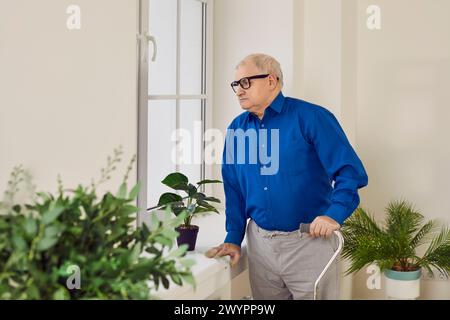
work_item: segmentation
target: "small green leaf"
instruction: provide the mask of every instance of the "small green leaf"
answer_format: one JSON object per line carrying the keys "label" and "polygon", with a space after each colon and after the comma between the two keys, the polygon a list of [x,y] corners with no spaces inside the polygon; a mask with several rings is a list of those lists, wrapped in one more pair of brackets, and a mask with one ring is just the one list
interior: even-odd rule
{"label": "small green leaf", "polygon": [[178,232],[174,230],[169,229],[165,229],[161,231],[161,234],[166,237],[172,239],[173,239],[179,236],[179,232]]}
{"label": "small green leaf", "polygon": [[54,292],[53,297],[54,300],[66,300],[70,298],[69,294],[65,288],[59,288],[58,290]]}
{"label": "small green leaf", "polygon": [[187,191],[189,196],[189,197],[193,197],[197,192],[197,186],[196,188],[193,184],[189,184],[188,187]]}
{"label": "small green leaf", "polygon": [[25,250],[27,246],[27,244],[23,237],[20,234],[16,233],[14,233],[12,238],[12,242],[16,250],[21,251]]}
{"label": "small green leaf", "polygon": [[161,279],[162,283],[164,288],[167,289],[169,288],[169,283],[168,279],[164,276],[162,276]]}
{"label": "small green leaf", "polygon": [[40,251],[44,251],[50,248],[56,244],[58,240],[58,238],[53,238],[44,238],[39,241],[37,245],[37,250]]}
{"label": "small green leaf", "polygon": [[35,219],[31,218],[26,218],[24,221],[24,227],[25,231],[29,236],[33,236],[36,234],[37,230],[37,224]]}
{"label": "small green leaf", "polygon": [[124,205],[116,212],[120,213],[117,215],[122,216],[126,216],[139,211],[139,210],[140,209],[133,205]]}
{"label": "small green leaf", "polygon": [[129,199],[133,199],[134,200],[137,196],[140,190],[140,182],[138,182],[132,189],[129,194]]}
{"label": "small green leaf", "polygon": [[35,194],[44,200],[44,202],[46,202],[50,200],[50,195],[44,192],[38,192]]}
{"label": "small green leaf", "polygon": [[186,207],[182,206],[175,206],[171,208],[173,209],[172,210],[175,215],[178,216],[182,213],[185,212],[187,213],[187,211]]}
{"label": "small green leaf", "polygon": [[153,278],[156,290],[157,289],[159,288],[159,280],[160,282],[159,278],[159,275],[155,274],[153,274]]}
{"label": "small green leaf", "polygon": [[187,244],[183,244],[175,250],[172,251],[168,254],[167,258],[174,258],[183,256],[187,250],[188,246]]}
{"label": "small green leaf", "polygon": [[202,200],[207,197],[206,196],[204,193],[198,192],[194,195],[193,194],[193,198],[196,199]]}
{"label": "small green leaf", "polygon": [[66,230],[76,236],[80,235],[82,233],[82,229],[81,227],[73,226],[74,227],[70,227]]}
{"label": "small green leaf", "polygon": [[158,202],[158,206],[166,205],[168,204],[181,202],[182,201],[182,197],[180,195],[173,193],[168,192],[161,195]]}
{"label": "small green leaf", "polygon": [[183,223],[184,219],[189,215],[187,211],[186,210],[182,210],[179,214],[178,213],[174,219],[173,218],[173,223],[170,225],[178,226]]}
{"label": "small green leaf", "polygon": [[194,259],[184,259],[180,261],[180,264],[186,268],[190,268],[197,263],[196,262]]}
{"label": "small green leaf", "polygon": [[194,276],[193,278],[192,274],[188,274],[186,275],[182,275],[183,280],[195,287],[196,283],[195,282]]}
{"label": "small green leaf", "polygon": [[133,246],[129,259],[129,263],[131,264],[137,262],[138,259],[141,252],[142,246],[143,245],[139,242]]}
{"label": "small green leaf", "polygon": [[213,206],[207,202],[202,200],[197,200],[197,203],[198,205],[208,209],[211,211],[218,212],[218,210]]}
{"label": "small green leaf", "polygon": [[172,173],[165,177],[161,182],[167,186],[171,188],[175,189],[175,187],[183,186],[188,184],[188,178],[184,175],[180,173],[176,172],[174,173]]}
{"label": "small green leaf", "polygon": [[56,225],[46,226],[44,233],[44,238],[53,238],[57,236],[60,233],[61,229],[59,226]]}
{"label": "small green leaf", "polygon": [[127,186],[125,182],[121,184],[117,193],[116,196],[118,198],[124,199],[126,196],[127,190]]}
{"label": "small green leaf", "polygon": [[211,212],[212,210],[210,209],[198,206],[198,208],[197,206],[194,212],[194,214],[197,213],[202,213]]}
{"label": "small green leaf", "polygon": [[146,249],[145,250],[145,251],[152,254],[156,254],[156,255],[160,254],[160,251],[154,247],[150,247]]}
{"label": "small green leaf", "polygon": [[222,181],[218,180],[210,180],[207,179],[197,182],[198,187],[199,186],[204,184],[217,183],[222,183]]}
{"label": "small green leaf", "polygon": [[39,289],[36,287],[37,286],[32,284],[28,286],[27,291],[27,299],[40,299],[40,296]]}
{"label": "small green leaf", "polygon": [[213,197],[206,197],[201,200],[216,202],[216,203],[220,203],[221,202],[220,199]]}
{"label": "small green leaf", "polygon": [[188,184],[182,183],[180,184],[178,184],[173,187],[174,190],[181,190],[187,192],[188,192],[189,188]]}
{"label": "small green leaf", "polygon": [[172,246],[172,240],[165,238],[167,237],[160,236],[156,236],[155,239],[157,242],[163,245],[170,247]]}
{"label": "small green leaf", "polygon": [[154,213],[152,213],[151,216],[151,224],[150,229],[153,233],[157,228],[158,230],[158,228],[160,224],[160,222],[156,214]]}
{"label": "small green leaf", "polygon": [[64,207],[57,205],[51,205],[49,210],[43,213],[42,220],[41,220],[44,225],[48,224],[52,222],[56,219],[57,219],[59,215],[63,212],[64,208]]}
{"label": "small green leaf", "polygon": [[182,284],[182,279],[179,275],[175,274],[170,274],[170,276],[173,282],[176,284],[181,286]]}

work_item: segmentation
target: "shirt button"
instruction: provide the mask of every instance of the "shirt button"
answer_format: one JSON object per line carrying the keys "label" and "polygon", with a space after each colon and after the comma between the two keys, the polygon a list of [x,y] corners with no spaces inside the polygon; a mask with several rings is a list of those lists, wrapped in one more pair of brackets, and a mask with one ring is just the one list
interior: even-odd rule
{"label": "shirt button", "polygon": [[264,146],[266,145],[262,144],[262,148],[266,147]]}
{"label": "shirt button", "polygon": [[262,125],[260,126],[264,128],[264,124],[260,124]]}
{"label": "shirt button", "polygon": [[264,190],[267,191],[269,189],[266,187],[264,187]]}

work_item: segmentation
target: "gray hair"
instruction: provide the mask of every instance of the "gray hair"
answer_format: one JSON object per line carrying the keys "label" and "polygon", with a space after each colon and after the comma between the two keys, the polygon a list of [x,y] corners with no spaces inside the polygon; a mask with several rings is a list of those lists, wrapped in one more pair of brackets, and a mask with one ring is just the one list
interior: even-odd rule
{"label": "gray hair", "polygon": [[247,56],[241,61],[237,64],[236,69],[243,65],[244,65],[248,62],[252,62],[261,72],[268,73],[277,76],[279,79],[279,84],[281,89],[283,86],[283,75],[280,64],[276,59],[268,55],[260,53],[255,53]]}

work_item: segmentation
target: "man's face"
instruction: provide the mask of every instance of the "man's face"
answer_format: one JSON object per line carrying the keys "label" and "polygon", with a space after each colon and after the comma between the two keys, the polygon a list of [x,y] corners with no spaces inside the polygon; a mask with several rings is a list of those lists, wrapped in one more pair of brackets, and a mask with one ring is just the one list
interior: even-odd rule
{"label": "man's face", "polygon": [[[272,75],[266,78],[256,79],[250,80],[250,88],[244,90],[240,85],[236,87],[236,95],[242,108],[250,112],[260,111],[265,108],[268,101],[276,88],[276,81]],[[244,77],[248,77],[263,74],[252,62],[248,62],[243,65],[239,66],[235,75],[235,80],[238,81]]]}

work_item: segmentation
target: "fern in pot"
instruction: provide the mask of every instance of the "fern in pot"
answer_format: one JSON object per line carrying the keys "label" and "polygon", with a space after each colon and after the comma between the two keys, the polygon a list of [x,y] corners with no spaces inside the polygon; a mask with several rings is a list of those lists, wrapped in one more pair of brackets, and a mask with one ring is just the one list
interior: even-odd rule
{"label": "fern in pot", "polygon": [[161,182],[165,185],[176,191],[184,192],[187,196],[183,197],[178,194],[171,192],[167,192],[161,195],[158,202],[158,207],[168,208],[169,207],[176,216],[183,212],[187,212],[184,223],[176,228],[180,235],[177,238],[178,245],[187,244],[188,246],[188,251],[194,251],[199,227],[190,223],[195,215],[211,212],[220,213],[210,202],[220,203],[220,200],[214,197],[208,196],[204,193],[200,191],[201,186],[214,183],[223,183],[219,180],[202,180],[193,185],[183,173],[175,172],[166,176]]}
{"label": "fern in pot", "polygon": [[[345,241],[345,246],[343,250],[343,256],[349,259],[350,265],[347,274],[358,271],[370,264],[376,264],[385,275],[386,293],[387,297],[398,299],[414,299],[420,297],[420,280],[423,269],[433,275],[433,268],[448,278],[450,271],[450,230],[446,227],[440,227],[435,220],[426,221],[423,215],[413,208],[411,204],[405,201],[392,201],[387,205],[384,224],[380,225],[363,208],[358,208],[349,219],[347,219],[342,228]],[[419,256],[419,249],[424,253]]]}

